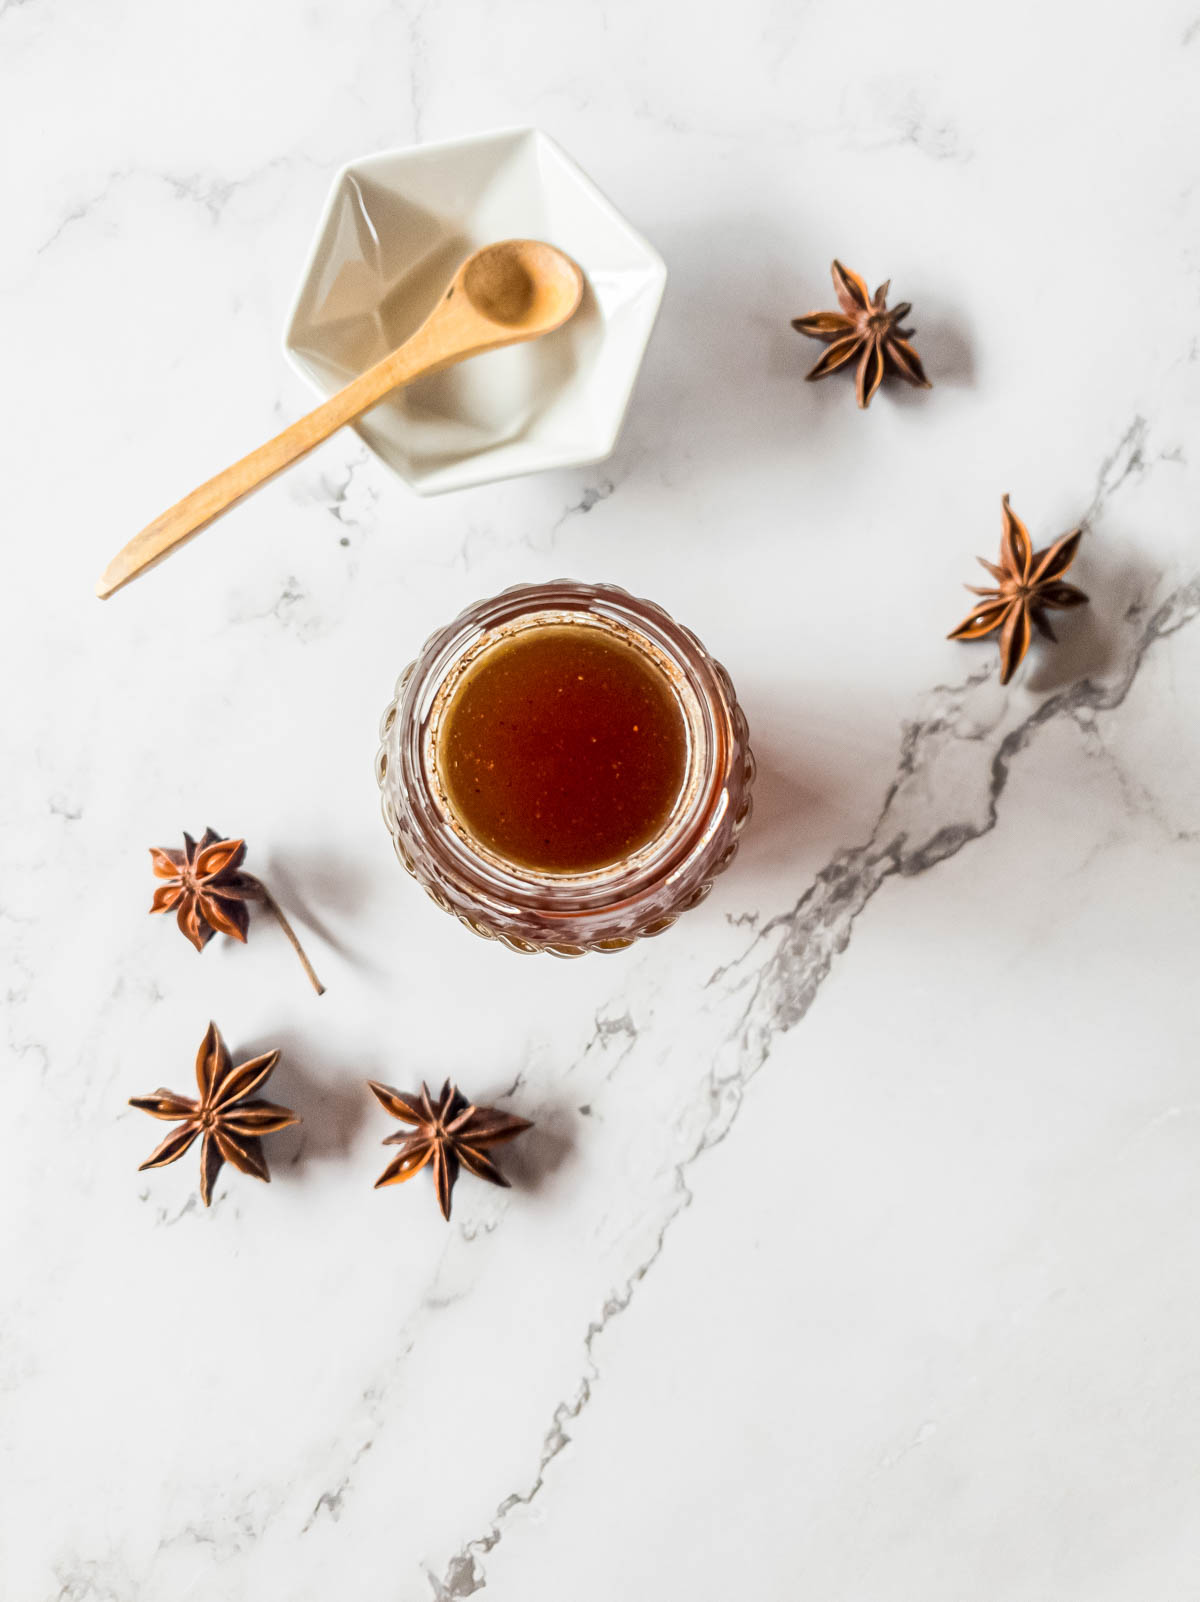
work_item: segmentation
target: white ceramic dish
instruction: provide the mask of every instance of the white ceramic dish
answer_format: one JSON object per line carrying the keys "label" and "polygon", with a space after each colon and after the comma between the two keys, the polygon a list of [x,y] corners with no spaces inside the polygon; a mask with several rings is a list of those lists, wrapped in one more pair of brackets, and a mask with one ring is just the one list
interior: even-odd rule
{"label": "white ceramic dish", "polygon": [[544,469],[601,461],[614,446],[665,286],[665,264],[553,140],[537,129],[516,129],[374,155],[347,164],[334,181],[283,340],[290,360],[324,398],[408,337],[428,313],[462,259],[482,244],[510,237],[539,237],[567,251],[582,267],[587,281],[582,307],[564,328],[535,343],[494,352],[401,390],[354,425],[365,442],[420,494],[436,494]]}

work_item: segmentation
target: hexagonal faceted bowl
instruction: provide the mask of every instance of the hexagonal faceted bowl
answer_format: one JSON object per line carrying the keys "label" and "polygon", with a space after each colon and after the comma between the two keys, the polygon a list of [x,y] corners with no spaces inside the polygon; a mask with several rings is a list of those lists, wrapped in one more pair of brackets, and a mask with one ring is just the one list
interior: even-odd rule
{"label": "hexagonal faceted bowl", "polygon": [[420,494],[434,494],[540,470],[599,461],[613,450],[664,289],[667,271],[661,259],[552,139],[537,129],[518,129],[369,156],[346,165],[335,179],[285,335],[287,356],[324,398],[404,341],[430,312],[461,261],[481,245],[511,237],[541,238],[563,249],[579,263],[587,279],[583,304],[567,325],[541,340],[490,353],[397,391],[354,425],[365,442]]}

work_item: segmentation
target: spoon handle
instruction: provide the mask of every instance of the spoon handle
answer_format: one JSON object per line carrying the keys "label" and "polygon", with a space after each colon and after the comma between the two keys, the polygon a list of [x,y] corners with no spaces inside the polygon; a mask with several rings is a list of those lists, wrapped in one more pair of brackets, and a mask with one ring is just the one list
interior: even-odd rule
{"label": "spoon handle", "polygon": [[456,328],[456,319],[444,315],[418,329],[411,338],[298,421],[191,492],[139,532],[113,557],[95,587],[100,599],[109,596],[163,558],[231,506],[387,396],[394,389],[476,354],[490,342],[470,339],[466,319]]}

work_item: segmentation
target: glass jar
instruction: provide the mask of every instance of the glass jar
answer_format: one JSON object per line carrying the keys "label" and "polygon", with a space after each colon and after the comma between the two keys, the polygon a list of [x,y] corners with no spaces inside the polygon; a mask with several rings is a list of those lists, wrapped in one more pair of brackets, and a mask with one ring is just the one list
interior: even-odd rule
{"label": "glass jar", "polygon": [[[754,769],[746,722],[728,675],[693,635],[657,606],[615,587],[562,580],[513,588],[472,606],[427,641],[417,661],[404,670],[383,720],[376,768],[385,820],[400,860],[436,903],[477,933],[521,952],[545,951],[562,957],[625,949],[637,938],[661,933],[708,894],[715,876],[731,862],[750,814]],[[490,647],[524,629],[566,623],[600,627],[643,654],[669,682],[686,725],[685,776],[676,803],[656,835],[624,859],[585,873],[549,873],[504,860],[473,836],[449,805],[438,771],[438,739],[443,714],[463,677]]]}

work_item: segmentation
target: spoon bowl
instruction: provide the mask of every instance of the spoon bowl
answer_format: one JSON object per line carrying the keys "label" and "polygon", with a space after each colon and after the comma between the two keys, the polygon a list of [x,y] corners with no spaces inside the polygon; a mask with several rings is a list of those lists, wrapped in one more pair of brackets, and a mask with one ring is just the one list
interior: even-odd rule
{"label": "spoon bowl", "polygon": [[565,323],[578,308],[583,290],[583,276],[577,264],[554,247],[535,240],[512,240],[482,248],[466,261],[456,278],[461,277],[464,291],[476,311],[490,321],[513,329],[532,328],[541,333],[549,332]]}

